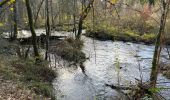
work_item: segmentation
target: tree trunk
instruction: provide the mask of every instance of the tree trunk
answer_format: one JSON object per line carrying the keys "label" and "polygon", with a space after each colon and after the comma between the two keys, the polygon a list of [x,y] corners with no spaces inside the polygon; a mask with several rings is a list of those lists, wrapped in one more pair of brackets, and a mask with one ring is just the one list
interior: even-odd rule
{"label": "tree trunk", "polygon": [[13,5],[14,11],[13,10],[14,23],[14,33],[12,39],[12,40],[16,40],[18,32],[17,26],[18,28],[17,17],[17,2],[15,1]]}
{"label": "tree trunk", "polygon": [[55,26],[54,16],[53,5],[53,0],[50,0],[51,12],[51,23],[53,25],[51,25],[53,29]]}
{"label": "tree trunk", "polygon": [[34,26],[37,27],[37,24],[36,26],[38,18],[41,8],[43,4],[44,0],[42,0],[39,6],[38,5],[38,9],[35,17],[34,24]]}
{"label": "tree trunk", "polygon": [[90,0],[89,3],[86,8],[85,8],[80,16],[79,21],[78,28],[78,32],[76,36],[76,39],[80,39],[81,37],[83,24],[84,21],[92,7],[94,0]]}
{"label": "tree trunk", "polygon": [[26,4],[27,11],[29,23],[30,28],[32,35],[32,42],[34,51],[34,55],[36,58],[37,61],[39,58],[39,54],[37,46],[37,42],[36,35],[33,22],[32,10],[31,9],[29,0],[25,0]]}
{"label": "tree trunk", "polygon": [[50,29],[51,31],[50,26],[49,13],[49,5],[48,0],[46,0],[46,54],[45,59],[47,60],[48,59],[48,55],[49,43]]}
{"label": "tree trunk", "polygon": [[76,39],[80,39],[82,31],[83,25],[83,19],[80,18],[79,20],[78,27],[78,32],[76,38]]}
{"label": "tree trunk", "polygon": [[150,77],[150,85],[152,88],[156,87],[157,78],[158,74],[159,67],[158,63],[159,64],[160,55],[162,48],[162,44],[161,46],[162,40],[162,36],[163,38],[165,28],[166,20],[168,14],[169,8],[169,3],[170,1],[166,2],[165,1],[165,0],[162,1],[163,10],[161,18],[159,33],[158,33],[155,45],[155,49],[152,63],[152,69]]}

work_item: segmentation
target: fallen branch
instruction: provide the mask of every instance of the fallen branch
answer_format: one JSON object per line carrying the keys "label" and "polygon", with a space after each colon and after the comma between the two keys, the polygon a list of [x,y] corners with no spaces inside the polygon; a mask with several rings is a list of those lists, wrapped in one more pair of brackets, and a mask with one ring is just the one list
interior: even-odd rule
{"label": "fallen branch", "polygon": [[130,87],[118,86],[111,85],[107,84],[104,84],[107,86],[113,89],[120,90],[137,90],[134,88]]}

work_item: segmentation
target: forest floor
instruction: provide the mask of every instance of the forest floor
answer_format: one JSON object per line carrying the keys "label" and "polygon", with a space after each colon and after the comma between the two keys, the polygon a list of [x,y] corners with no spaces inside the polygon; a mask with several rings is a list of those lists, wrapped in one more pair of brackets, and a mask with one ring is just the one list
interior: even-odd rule
{"label": "forest floor", "polygon": [[35,94],[35,92],[25,87],[24,86],[24,85],[19,82],[15,82],[10,80],[5,80],[1,78],[0,79],[0,100],[50,100],[50,98],[47,98],[41,95],[39,95]]}
{"label": "forest floor", "polygon": [[54,99],[54,94],[52,93],[53,91],[52,81],[56,76],[56,75],[55,71],[54,71],[48,67],[48,62],[42,60],[42,62],[35,64],[34,60],[29,59],[25,60],[16,57],[16,53],[15,48],[12,47],[15,45],[15,44],[7,42],[6,40],[0,39],[0,84],[0,100],[49,100]]}
{"label": "forest floor", "polygon": [[24,72],[21,72],[15,71],[17,70],[8,63],[11,63],[7,61],[10,61],[2,58],[6,58],[4,56],[0,56],[1,57],[0,66],[0,100],[49,100],[51,99],[46,96],[42,96],[45,94],[41,93],[36,93],[36,91],[34,91],[34,88],[38,88],[36,86],[31,88],[29,87],[32,82],[25,83],[27,82],[25,81],[20,77],[23,77],[23,74],[20,74]]}

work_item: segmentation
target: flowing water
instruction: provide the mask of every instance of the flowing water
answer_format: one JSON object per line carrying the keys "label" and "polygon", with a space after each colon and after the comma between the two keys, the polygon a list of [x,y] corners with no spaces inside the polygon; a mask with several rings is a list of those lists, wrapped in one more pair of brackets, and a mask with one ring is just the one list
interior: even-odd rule
{"label": "flowing water", "polygon": [[[80,68],[72,67],[68,67],[67,63],[60,58],[55,56],[54,54],[51,54],[51,67],[55,68],[59,76],[53,81],[53,85],[55,89],[54,91],[58,100],[117,100],[120,98],[126,100],[126,98],[124,97],[117,91],[105,86],[105,84],[111,84],[118,85],[118,84],[126,86],[137,83],[137,79],[141,79],[148,82],[151,69],[151,63],[153,55],[154,46],[149,46],[141,44],[129,43],[118,42],[93,40],[93,39],[86,37],[82,37],[84,44],[83,51],[89,59],[84,63],[86,70],[86,75],[83,74]],[[160,74],[158,80],[158,87],[165,87],[170,88],[170,80],[167,79]],[[170,100],[170,90],[166,90],[161,92],[164,97],[168,100]],[[74,35],[67,32],[52,32],[53,35]],[[29,37],[30,33],[27,31],[22,31],[20,37]],[[45,31],[40,29],[35,31],[39,36],[41,33],[45,33]],[[167,53],[163,50],[162,57],[166,58]],[[166,59],[161,60],[166,62]]]}
{"label": "flowing water", "polygon": [[[58,100],[117,100],[120,98],[125,99],[120,93],[105,86],[105,84],[112,84],[116,85],[119,83],[122,85],[128,86],[128,85],[136,83],[136,79],[141,79],[144,81],[148,81],[151,69],[151,63],[153,54],[154,46],[149,46],[141,44],[127,43],[119,42],[105,41],[101,41],[90,39],[92,38],[83,37],[84,42],[84,46],[83,51],[89,59],[84,63],[86,68],[86,72],[87,76],[82,73],[80,68],[76,69],[63,66],[60,63],[57,69],[58,73],[58,77],[54,80],[53,84],[55,89],[56,96]],[[163,82],[170,82],[170,80],[169,80],[165,78],[161,75],[159,75],[159,77],[158,82],[159,82],[158,86],[170,87],[170,83],[166,83],[160,84]],[[170,100],[170,91],[167,90],[162,92],[163,96],[164,96],[169,100]],[[163,51],[164,53],[163,52],[162,56],[168,55]],[[167,61],[164,58],[163,61]]]}

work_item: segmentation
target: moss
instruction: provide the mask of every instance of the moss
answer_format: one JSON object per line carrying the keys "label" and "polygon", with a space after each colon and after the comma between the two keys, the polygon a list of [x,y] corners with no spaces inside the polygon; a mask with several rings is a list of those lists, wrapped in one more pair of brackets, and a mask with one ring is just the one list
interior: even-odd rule
{"label": "moss", "polygon": [[100,29],[96,30],[87,30],[87,32],[86,36],[95,38],[99,40],[111,40],[115,41],[115,40],[127,42],[143,42],[148,44],[149,43],[154,43],[156,36],[156,34],[150,33],[146,33],[142,35],[139,34],[141,33],[134,31],[125,29],[121,30],[116,29],[118,30],[116,30],[114,27],[113,29],[107,28],[110,30],[104,30]]}
{"label": "moss", "polygon": [[130,31],[132,30],[128,30],[124,32],[124,34],[130,37],[139,37],[139,34],[136,32]]}
{"label": "moss", "polygon": [[156,34],[150,33],[152,34],[144,34],[140,37],[143,39],[146,40],[150,41],[148,40],[152,40],[156,38]]}

